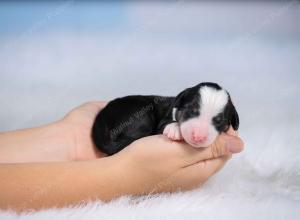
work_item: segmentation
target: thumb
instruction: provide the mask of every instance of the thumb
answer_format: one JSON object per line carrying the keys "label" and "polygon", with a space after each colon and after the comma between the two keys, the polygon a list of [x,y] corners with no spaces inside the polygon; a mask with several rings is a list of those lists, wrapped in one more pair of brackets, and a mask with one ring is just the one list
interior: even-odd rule
{"label": "thumb", "polygon": [[226,134],[221,134],[216,140],[210,147],[211,149],[210,153],[206,156],[210,157],[208,159],[212,158],[216,158],[221,156],[230,154],[234,153],[238,153],[242,151],[243,149],[243,141],[237,136],[230,135]]}
{"label": "thumb", "polygon": [[230,155],[234,153],[238,153],[242,151],[244,146],[243,142],[239,137],[231,135],[225,134],[220,134],[216,139],[209,147],[202,149],[198,151],[194,154],[193,163],[197,163],[197,162],[205,160],[218,158],[222,156]]}

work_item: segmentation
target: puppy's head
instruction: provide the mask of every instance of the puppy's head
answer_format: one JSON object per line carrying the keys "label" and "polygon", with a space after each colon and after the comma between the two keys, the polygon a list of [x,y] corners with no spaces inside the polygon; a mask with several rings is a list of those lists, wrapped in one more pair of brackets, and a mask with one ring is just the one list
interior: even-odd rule
{"label": "puppy's head", "polygon": [[239,126],[239,117],[228,92],[220,87],[218,84],[206,82],[205,83],[201,83],[194,87],[185,90],[176,97],[173,110],[173,118],[179,123],[182,136],[186,142],[195,147],[205,147],[211,144],[220,133],[228,130],[231,125],[236,131]]}

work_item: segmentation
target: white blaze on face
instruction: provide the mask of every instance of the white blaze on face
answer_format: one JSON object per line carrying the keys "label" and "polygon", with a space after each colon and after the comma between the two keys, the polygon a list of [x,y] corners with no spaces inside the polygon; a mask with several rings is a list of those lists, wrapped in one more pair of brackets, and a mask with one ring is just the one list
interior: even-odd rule
{"label": "white blaze on face", "polygon": [[199,116],[188,120],[182,123],[180,127],[182,135],[186,142],[195,147],[206,147],[211,144],[215,139],[219,133],[215,128],[213,124],[213,118],[223,111],[224,108],[228,101],[228,96],[225,90],[217,90],[211,87],[204,86],[200,88],[199,92],[200,94],[200,101],[199,99],[200,106],[199,110],[200,114]]}

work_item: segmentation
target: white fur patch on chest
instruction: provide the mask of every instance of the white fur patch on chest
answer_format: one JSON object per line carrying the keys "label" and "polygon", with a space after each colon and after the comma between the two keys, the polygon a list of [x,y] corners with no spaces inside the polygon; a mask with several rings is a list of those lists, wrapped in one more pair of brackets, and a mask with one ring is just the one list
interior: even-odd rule
{"label": "white fur patch on chest", "polygon": [[200,96],[200,115],[202,116],[211,118],[217,115],[221,112],[222,112],[224,108],[228,101],[228,95],[225,90],[217,90],[213,88],[205,86],[199,89]]}

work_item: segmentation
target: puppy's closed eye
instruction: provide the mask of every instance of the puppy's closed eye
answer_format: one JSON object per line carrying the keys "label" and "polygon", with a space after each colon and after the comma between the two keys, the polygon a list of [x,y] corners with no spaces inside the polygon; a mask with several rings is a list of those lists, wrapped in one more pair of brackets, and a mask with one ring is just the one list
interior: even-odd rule
{"label": "puppy's closed eye", "polygon": [[224,115],[222,114],[217,116],[213,119],[214,121],[217,125],[218,125],[222,124],[225,120]]}

